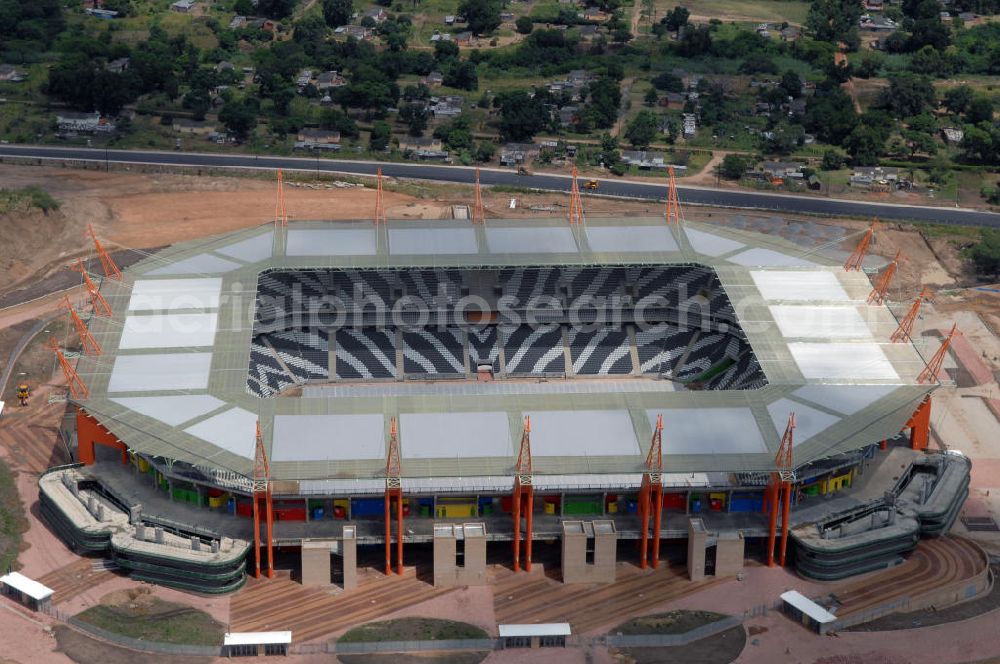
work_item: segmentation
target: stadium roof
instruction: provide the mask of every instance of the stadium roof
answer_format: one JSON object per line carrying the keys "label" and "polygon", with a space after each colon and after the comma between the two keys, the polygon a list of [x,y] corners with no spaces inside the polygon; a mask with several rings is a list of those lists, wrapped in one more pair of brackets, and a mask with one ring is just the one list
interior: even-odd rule
{"label": "stadium roof", "polygon": [[[261,422],[274,480],[303,481],[298,490],[382,491],[388,416],[399,417],[404,487],[508,487],[525,414],[532,415],[535,480],[563,487],[602,487],[611,474],[638,480],[657,414],[664,414],[664,469],[675,473],[768,471],[790,411],[796,413],[795,460],[797,465],[896,435],[930,386],[915,383],[924,363],[911,344],[888,342],[898,323],[887,306],[867,304],[870,280],[775,237],[686,222],[682,230],[666,226],[662,218],[588,219],[584,226],[568,226],[564,220],[491,220],[484,228],[447,221],[396,221],[377,229],[369,222],[300,222],[276,233],[271,224],[160,251],[127,271],[123,283],[105,280],[100,288],[114,310],[113,319],[91,318],[90,329],[105,351],[100,357],[81,357],[77,368],[92,394],[81,404],[133,450],[190,463],[237,479],[252,472],[256,420]],[[329,268],[483,267],[513,265],[589,265],[626,264],[701,264],[715,269],[769,382],[763,389],[738,391],[683,391],[667,380],[612,379],[421,383],[402,381],[305,387],[302,398],[257,399],[246,387],[258,275],[266,269]]]}

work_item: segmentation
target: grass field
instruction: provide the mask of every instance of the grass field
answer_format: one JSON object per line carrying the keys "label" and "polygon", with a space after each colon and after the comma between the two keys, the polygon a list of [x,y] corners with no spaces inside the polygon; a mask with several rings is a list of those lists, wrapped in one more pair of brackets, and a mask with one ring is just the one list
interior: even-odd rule
{"label": "grass field", "polygon": [[726,617],[722,614],[706,611],[695,611],[679,610],[665,613],[631,619],[611,630],[612,634],[634,635],[653,634],[682,634],[702,626],[716,622]]}
{"label": "grass field", "polygon": [[0,571],[4,571],[13,566],[16,561],[20,548],[22,535],[28,525],[24,515],[24,508],[17,491],[14,474],[4,462],[0,461]]}
{"label": "grass field", "polygon": [[197,645],[217,645],[221,643],[225,627],[206,613],[188,606],[164,601],[157,598],[150,598],[149,601],[128,603],[120,606],[99,605],[90,608],[77,615],[76,618],[105,630],[131,638],[154,642]]}
{"label": "grass field", "polygon": [[766,22],[772,23],[785,21],[801,26],[805,21],[809,8],[809,3],[797,0],[661,0],[654,3],[656,21],[675,6],[683,6],[690,10],[692,18],[699,20],[711,18],[717,18],[725,22],[753,23]]}
{"label": "grass field", "polygon": [[430,618],[404,618],[400,619],[365,624],[348,631],[337,641],[343,643],[390,641],[473,639],[489,638],[487,633],[481,628],[462,622]]}

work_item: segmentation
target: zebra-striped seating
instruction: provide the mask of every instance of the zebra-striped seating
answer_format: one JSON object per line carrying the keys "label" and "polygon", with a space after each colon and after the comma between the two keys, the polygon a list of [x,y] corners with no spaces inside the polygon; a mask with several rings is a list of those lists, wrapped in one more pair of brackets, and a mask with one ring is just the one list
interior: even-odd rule
{"label": "zebra-striped seating", "polygon": [[671,374],[679,359],[684,353],[697,331],[663,323],[646,329],[638,329],[635,334],[636,344],[640,365],[640,371],[645,374]]}
{"label": "zebra-striped seating", "polygon": [[357,379],[393,378],[397,376],[396,359],[395,331],[391,329],[382,330],[373,328],[354,329],[342,328],[335,333],[336,351],[336,374],[338,378]]}
{"label": "zebra-striped seating", "polygon": [[464,333],[455,327],[442,330],[428,329],[413,331],[406,331],[402,333],[403,344],[404,372],[408,375],[428,374],[432,375],[445,374],[464,374]]}
{"label": "zebra-striped seating", "polygon": [[586,331],[570,328],[568,339],[574,374],[581,375],[611,375],[630,374],[633,368],[627,329],[602,327],[594,330]]}
{"label": "zebra-striped seating", "polygon": [[529,326],[519,326],[515,328],[502,328],[500,332],[506,363],[506,373],[511,374],[536,374],[565,373],[565,364],[562,331],[559,325],[551,325],[533,329]]}

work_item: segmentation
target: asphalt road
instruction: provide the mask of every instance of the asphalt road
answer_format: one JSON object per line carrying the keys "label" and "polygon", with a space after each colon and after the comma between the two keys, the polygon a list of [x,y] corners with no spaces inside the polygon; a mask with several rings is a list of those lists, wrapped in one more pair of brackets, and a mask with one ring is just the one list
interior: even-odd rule
{"label": "asphalt road", "polygon": [[[23,145],[0,145],[0,156],[28,157],[43,160],[79,160],[125,164],[147,164],[191,167],[247,169],[277,169],[374,176],[378,165],[388,177],[470,184],[474,182],[474,167],[444,166],[419,163],[382,163],[309,157],[287,157],[177,152],[111,150],[68,147],[47,147]],[[962,208],[901,205],[892,203],[860,202],[811,196],[677,186],[682,204],[754,209],[775,212],[870,218],[876,216],[883,220],[927,222],[941,224],[1000,228],[1000,214]],[[511,170],[481,169],[482,185],[507,185],[554,191],[569,191],[569,176],[545,174],[520,176]],[[599,195],[662,200],[665,196],[665,182],[642,182],[612,178],[600,180]]]}

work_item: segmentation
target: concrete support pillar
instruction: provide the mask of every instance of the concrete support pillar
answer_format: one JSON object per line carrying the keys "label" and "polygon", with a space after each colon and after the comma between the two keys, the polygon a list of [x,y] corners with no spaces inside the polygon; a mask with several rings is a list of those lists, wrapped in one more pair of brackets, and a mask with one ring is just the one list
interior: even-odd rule
{"label": "concrete support pillar", "polygon": [[690,581],[699,581],[705,579],[705,564],[707,539],[708,535],[701,517],[693,517],[688,519],[688,541],[687,564]]}
{"label": "concrete support pillar", "polygon": [[[486,565],[486,536],[484,523],[468,523],[460,525],[447,523],[434,524],[433,533],[433,584],[437,587],[484,585],[488,584]],[[462,548],[462,556],[458,555],[459,546]]]}
{"label": "concrete support pillar", "polygon": [[563,521],[562,552],[562,574],[564,583],[613,583],[616,577],[617,545],[618,534],[613,521],[607,520],[600,520],[592,522]]}
{"label": "concrete support pillar", "polygon": [[352,525],[345,525],[342,532],[341,546],[341,550],[343,562],[343,587],[344,591],[353,589],[357,587],[357,578],[356,527]]}

